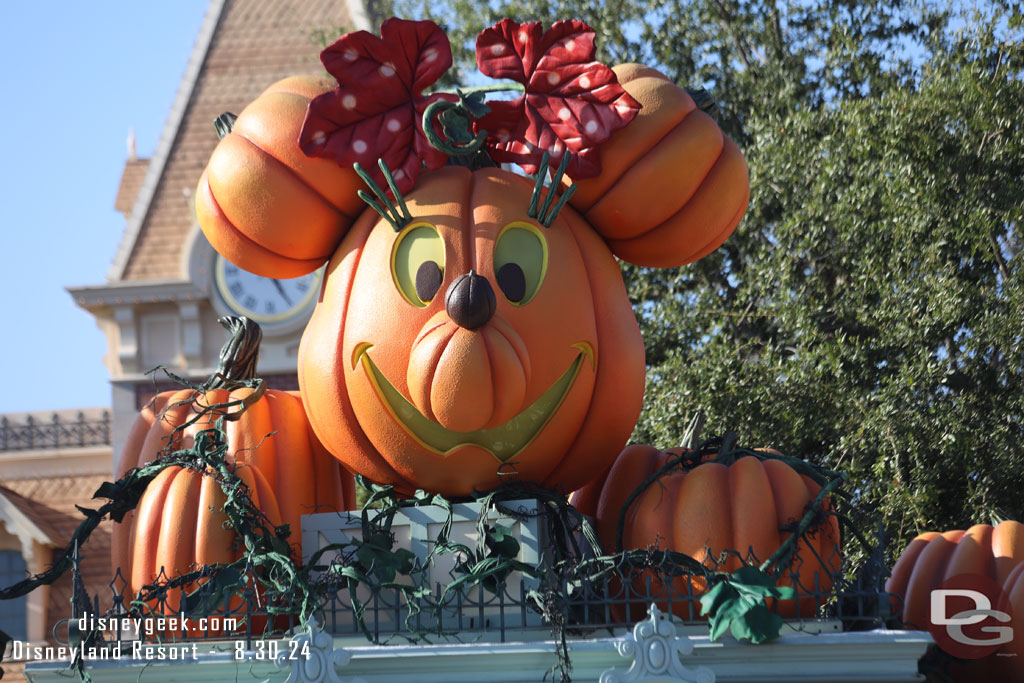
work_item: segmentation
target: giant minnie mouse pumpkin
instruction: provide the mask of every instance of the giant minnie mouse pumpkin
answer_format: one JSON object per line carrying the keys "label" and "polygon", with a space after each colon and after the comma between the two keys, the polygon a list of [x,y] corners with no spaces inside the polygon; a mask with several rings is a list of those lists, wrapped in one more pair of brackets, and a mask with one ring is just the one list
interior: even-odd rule
{"label": "giant minnie mouse pumpkin", "polygon": [[[349,469],[404,492],[420,488],[449,495],[466,495],[516,479],[571,491],[608,467],[630,435],[639,414],[644,384],[644,348],[614,255],[639,265],[675,267],[715,250],[734,229],[746,207],[749,192],[745,162],[737,148],[685,91],[654,70],[634,64],[611,68],[594,61],[594,31],[580,21],[518,24],[506,19],[480,33],[475,50],[483,74],[515,81],[519,99],[483,102],[482,92],[421,94],[452,65],[446,34],[431,21],[384,21],[380,38],[364,31],[346,35],[322,52],[323,65],[338,81],[299,77],[277,83],[241,113],[214,153],[197,189],[197,211],[203,231],[217,250],[242,268],[270,277],[294,277],[328,263],[320,298],[299,351],[299,378],[308,417],[321,442]],[[517,163],[530,177],[496,167],[494,162]]]}

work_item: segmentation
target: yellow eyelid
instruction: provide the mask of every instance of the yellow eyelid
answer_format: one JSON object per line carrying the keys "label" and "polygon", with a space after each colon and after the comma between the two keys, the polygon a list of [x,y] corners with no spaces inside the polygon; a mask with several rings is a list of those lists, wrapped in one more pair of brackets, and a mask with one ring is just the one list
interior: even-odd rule
{"label": "yellow eyelid", "polygon": [[505,233],[512,229],[524,229],[534,234],[541,246],[542,258],[540,272],[536,285],[521,302],[508,301],[515,306],[523,306],[533,299],[540,290],[541,286],[545,280],[549,257],[547,241],[541,228],[531,223],[523,221],[514,221],[503,227],[495,240],[495,277],[497,274],[497,247]]}
{"label": "yellow eyelid", "polygon": [[411,232],[420,228],[429,228],[433,233],[440,247],[441,257],[440,269],[443,275],[445,267],[445,251],[443,239],[436,226],[425,221],[416,221],[404,227],[396,237],[391,251],[390,262],[390,268],[393,281],[397,289],[404,299],[412,305],[421,308],[427,306],[429,302],[422,301],[416,293],[414,287],[410,294],[401,283],[402,279],[399,274],[396,265],[399,249]]}

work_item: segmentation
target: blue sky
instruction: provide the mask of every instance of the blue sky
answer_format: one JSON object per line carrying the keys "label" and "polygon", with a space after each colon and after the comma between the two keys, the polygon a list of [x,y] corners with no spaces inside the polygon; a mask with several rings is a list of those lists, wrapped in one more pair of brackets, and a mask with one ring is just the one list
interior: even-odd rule
{"label": "blue sky", "polygon": [[0,413],[109,405],[108,374],[102,363],[106,341],[88,313],[76,307],[63,287],[103,283],[124,229],[124,218],[112,208],[126,153],[126,137],[134,127],[140,157],[153,153],[201,24],[209,0],[176,0],[169,2],[102,0],[92,3],[14,3],[6,7],[0,29],[3,105],[0,110],[0,252],[5,324],[0,335]]}

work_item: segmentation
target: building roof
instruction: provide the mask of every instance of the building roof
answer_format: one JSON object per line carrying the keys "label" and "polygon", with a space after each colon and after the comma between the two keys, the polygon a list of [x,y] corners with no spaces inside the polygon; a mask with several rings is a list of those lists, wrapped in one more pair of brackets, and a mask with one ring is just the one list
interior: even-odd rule
{"label": "building roof", "polygon": [[0,485],[0,496],[8,502],[33,528],[33,538],[43,544],[55,543],[54,539],[61,538],[59,527],[51,523],[52,510],[43,504],[24,497],[6,486]]}
{"label": "building roof", "polygon": [[226,111],[237,113],[275,81],[293,74],[323,73],[317,56],[322,48],[315,36],[368,27],[361,0],[212,0],[161,138],[138,189],[119,248],[107,281],[181,279],[186,269],[184,244],[195,223],[192,196],[202,171],[217,142],[212,123],[218,115]]}
{"label": "building roof", "polygon": [[[63,549],[84,517],[75,505],[95,509],[103,503],[92,499],[94,492],[110,476],[92,475],[88,476],[61,476],[7,481],[0,488],[0,495],[16,507],[40,529],[45,532],[54,545],[54,561]],[[101,605],[109,605],[111,597],[111,555],[110,540],[112,524],[108,519],[95,529],[80,550],[80,567],[85,587],[90,596],[99,596]],[[51,585],[47,605],[46,631],[48,639],[52,639],[53,626],[70,614],[70,600],[72,593],[72,576],[69,571]],[[57,630],[59,635],[66,638],[66,631]]]}
{"label": "building roof", "polygon": [[130,217],[132,208],[148,169],[149,159],[130,158],[126,160],[115,201],[115,209],[124,214],[126,218]]}

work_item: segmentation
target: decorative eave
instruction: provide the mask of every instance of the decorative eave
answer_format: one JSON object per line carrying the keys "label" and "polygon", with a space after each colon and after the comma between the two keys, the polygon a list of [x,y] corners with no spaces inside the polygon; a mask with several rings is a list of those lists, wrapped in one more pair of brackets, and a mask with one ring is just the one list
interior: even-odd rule
{"label": "decorative eave", "polygon": [[187,280],[164,280],[113,282],[107,285],[72,287],[65,288],[78,306],[92,312],[102,309],[126,305],[135,305],[149,303],[196,301],[207,299],[209,294],[196,284]]}
{"label": "decorative eave", "polygon": [[198,37],[155,152],[150,161],[127,222],[126,228],[106,280],[111,283],[121,281],[168,160],[183,120],[227,0],[211,0]]}

